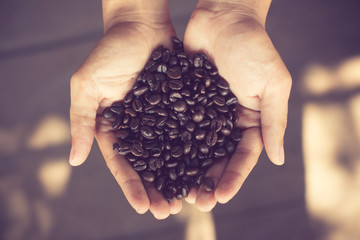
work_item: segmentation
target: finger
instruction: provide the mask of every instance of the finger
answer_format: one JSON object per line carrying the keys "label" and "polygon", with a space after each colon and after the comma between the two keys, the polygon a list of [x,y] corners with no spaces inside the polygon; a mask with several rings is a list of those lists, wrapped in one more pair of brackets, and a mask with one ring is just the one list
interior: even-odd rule
{"label": "finger", "polygon": [[177,200],[179,199],[174,198],[170,204],[170,214],[174,214],[172,215],[179,213],[181,211],[182,207],[182,200]]}
{"label": "finger", "polygon": [[74,166],[80,165],[85,161],[89,154],[93,142],[95,131],[95,124],[96,110],[99,103],[94,99],[93,95],[88,93],[89,87],[89,81],[75,77],[71,78],[71,97],[70,118],[72,141],[72,145],[69,158],[69,163]]}
{"label": "finger", "polygon": [[271,83],[271,86],[267,86],[264,91],[261,101],[261,124],[262,134],[263,140],[267,154],[270,159],[274,164],[281,165],[284,163],[284,155],[283,140],[287,123],[288,102],[290,91],[291,85],[291,81],[290,76],[289,78],[275,81]]}
{"label": "finger", "polygon": [[[205,191],[204,187],[205,186],[201,185],[198,191],[198,193],[195,204],[198,208],[200,211],[207,212],[211,211],[215,206],[217,202],[216,197],[215,199],[214,191],[209,192]],[[227,163],[227,158],[222,158],[224,159],[219,159],[215,160],[215,162],[209,169],[206,174],[206,177],[208,177],[212,178],[214,182],[215,188],[216,189],[217,184],[222,176],[223,173]]]}
{"label": "finger", "polygon": [[106,120],[102,117],[100,115],[97,119],[97,129],[96,138],[107,165],[112,174],[121,188],[125,196],[130,204],[138,213],[143,214],[149,209],[150,205],[150,201],[143,184],[138,174],[129,163],[129,162],[116,152],[112,148],[113,143],[118,141],[117,140],[114,133],[109,129],[112,129],[111,124]]}
{"label": "finger", "polygon": [[189,192],[187,197],[185,199],[186,202],[190,204],[195,204],[196,199],[198,191],[198,188],[196,187],[192,187]]}
{"label": "finger", "polygon": [[232,199],[239,190],[247,177],[256,164],[262,150],[263,145],[259,128],[251,128],[244,131],[241,142],[239,142],[238,146],[227,165],[223,175],[217,186],[215,190],[215,196],[216,200],[220,203],[225,203]]}
{"label": "finger", "polygon": [[170,206],[168,202],[164,197],[161,192],[157,191],[152,184],[146,184],[146,189],[148,196],[150,200],[150,210],[156,219],[161,220],[167,218],[170,214]]}

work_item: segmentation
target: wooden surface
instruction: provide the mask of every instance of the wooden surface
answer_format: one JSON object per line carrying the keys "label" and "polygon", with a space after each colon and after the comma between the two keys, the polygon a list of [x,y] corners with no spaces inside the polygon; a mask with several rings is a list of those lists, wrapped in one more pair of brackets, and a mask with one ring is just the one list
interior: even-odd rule
{"label": "wooden surface", "polygon": [[[150,214],[138,215],[132,210],[106,167],[98,148],[95,143],[88,160],[83,166],[69,169],[64,166],[64,172],[69,172],[69,177],[63,180],[64,188],[61,194],[50,196],[44,189],[39,170],[49,161],[62,163],[66,160],[70,146],[69,136],[45,143],[29,144],[39,125],[51,116],[68,130],[69,92],[69,80],[72,74],[94,46],[102,34],[101,6],[100,1],[77,0],[41,1],[1,0],[0,6],[0,146],[0,239],[145,239],[153,240],[183,239],[187,218],[180,214],[158,222]],[[212,211],[217,239],[271,240],[276,239],[320,239],[317,229],[312,228],[311,217],[306,210],[304,168],[302,145],[302,108],[308,100],[301,90],[303,72],[309,64],[316,62],[331,64],[360,53],[359,4],[355,1],[296,1],[276,0],[271,6],[267,26],[270,36],[292,74],[294,81],[289,107],[289,123],[285,141],[286,163],[282,168],[272,165],[264,154],[238,194],[227,205],[219,205]],[[171,12],[178,35],[182,37],[189,16],[194,5],[194,0],[178,1],[170,0]]]}

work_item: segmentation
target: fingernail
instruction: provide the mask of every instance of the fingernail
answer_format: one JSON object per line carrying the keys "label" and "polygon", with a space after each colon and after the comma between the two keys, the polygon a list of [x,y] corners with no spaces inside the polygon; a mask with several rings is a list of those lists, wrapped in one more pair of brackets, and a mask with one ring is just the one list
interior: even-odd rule
{"label": "fingernail", "polygon": [[279,165],[283,165],[285,160],[284,153],[284,148],[283,144],[280,148],[279,155],[279,160],[278,161]]}
{"label": "fingernail", "polygon": [[73,166],[74,166],[75,161],[74,158],[74,151],[72,146],[71,148],[69,158],[69,164]]}

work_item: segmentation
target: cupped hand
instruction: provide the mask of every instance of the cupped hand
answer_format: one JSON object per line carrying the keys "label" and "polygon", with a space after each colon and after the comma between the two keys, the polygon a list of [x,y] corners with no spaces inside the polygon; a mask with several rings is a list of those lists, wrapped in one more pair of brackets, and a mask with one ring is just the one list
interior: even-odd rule
{"label": "cupped hand", "polygon": [[[69,160],[71,165],[76,166],[82,164],[86,159],[90,151],[95,136],[108,167],[118,183],[131,206],[139,213],[144,213],[149,209],[157,219],[166,218],[171,213],[180,212],[182,205],[181,201],[174,199],[170,205],[156,189],[150,186],[144,186],[137,173],[124,158],[112,149],[113,143],[117,141],[110,122],[101,116],[102,110],[111,103],[122,99],[133,84],[138,74],[145,64],[153,49],[160,45],[171,47],[171,37],[175,35],[173,27],[169,19],[160,22],[157,17],[149,20],[145,19],[146,14],[141,13],[141,17],[126,15],[131,21],[118,21],[110,27],[106,28],[106,32],[87,58],[72,77],[71,82],[71,106],[70,111],[72,146]],[[158,21],[153,23],[153,19]]]}
{"label": "cupped hand", "polygon": [[218,162],[208,170],[207,175],[213,178],[216,186],[215,192],[205,192],[202,188],[198,190],[193,189],[186,201],[196,204],[200,210],[207,211],[211,210],[217,203],[225,203],[234,197],[251,171],[255,166],[264,145],[268,156],[274,164],[280,165],[284,164],[284,156],[283,139],[287,121],[288,100],[291,87],[291,77],[264,28],[264,24],[252,9],[236,4],[207,4],[201,1],[193,13],[185,33],[184,46],[188,52],[197,52],[201,51],[207,54],[212,62],[218,67],[219,74],[229,82],[230,87],[239,100],[238,112],[239,120],[238,125],[243,131],[243,137],[230,161],[225,160]]}

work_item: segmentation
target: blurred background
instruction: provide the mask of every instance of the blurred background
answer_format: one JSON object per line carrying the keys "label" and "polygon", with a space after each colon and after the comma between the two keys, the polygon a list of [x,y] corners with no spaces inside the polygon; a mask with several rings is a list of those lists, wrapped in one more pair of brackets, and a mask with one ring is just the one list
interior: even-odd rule
{"label": "blurred background", "polygon": [[[10,240],[25,239],[87,239],[124,240],[153,239],[161,240],[176,239],[226,239],[265,240],[279,239],[360,240],[360,27],[360,2],[353,0],[303,0],[299,1],[273,0],[268,17],[267,30],[293,77],[293,87],[289,105],[288,127],[285,139],[286,164],[280,168],[272,165],[264,154],[238,194],[227,205],[217,205],[211,213],[201,213],[186,203],[181,213],[162,221],[155,220],[150,213],[139,215],[130,207],[105,164],[98,147],[94,145],[88,161],[80,167],[73,168],[68,165],[67,160],[70,147],[69,114],[69,82],[71,75],[95,45],[102,35],[101,1],[78,0],[46,1],[0,0],[0,239]],[[183,37],[187,21],[196,2],[189,0],[178,1],[170,0],[171,13],[179,38]]]}

